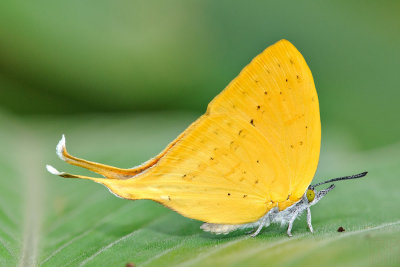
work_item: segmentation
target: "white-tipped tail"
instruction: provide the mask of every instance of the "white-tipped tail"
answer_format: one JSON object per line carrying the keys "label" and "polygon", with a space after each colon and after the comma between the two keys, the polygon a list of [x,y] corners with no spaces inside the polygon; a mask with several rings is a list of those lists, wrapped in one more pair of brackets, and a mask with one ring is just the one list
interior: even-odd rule
{"label": "white-tipped tail", "polygon": [[[65,150],[66,143],[64,134],[63,134],[61,139],[57,145],[56,150],[56,152],[58,156],[61,160],[65,161],[65,159],[63,155],[63,151]],[[50,166],[52,168],[55,170],[54,168]],[[49,166],[48,164],[47,166]]]}
{"label": "white-tipped tail", "polygon": [[50,165],[46,165],[46,168],[49,173],[60,176],[61,175],[65,173],[60,172],[52,166]]}

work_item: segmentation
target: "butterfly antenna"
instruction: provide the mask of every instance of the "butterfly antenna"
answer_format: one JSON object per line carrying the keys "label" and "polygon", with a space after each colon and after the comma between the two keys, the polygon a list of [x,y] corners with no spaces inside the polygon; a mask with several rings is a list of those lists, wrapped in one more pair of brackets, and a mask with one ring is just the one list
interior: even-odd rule
{"label": "butterfly antenna", "polygon": [[312,185],[313,188],[318,186],[324,184],[337,181],[343,180],[347,180],[352,179],[361,178],[367,175],[368,172],[361,172],[363,173],[356,174],[354,175],[341,177],[332,179]]}

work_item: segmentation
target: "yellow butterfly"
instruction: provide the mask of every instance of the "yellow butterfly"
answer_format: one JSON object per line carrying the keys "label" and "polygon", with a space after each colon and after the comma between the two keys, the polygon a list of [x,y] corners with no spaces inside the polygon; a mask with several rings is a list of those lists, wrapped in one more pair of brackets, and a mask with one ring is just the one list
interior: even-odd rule
{"label": "yellow butterfly", "polygon": [[[334,185],[318,192],[310,185],[316,170],[320,152],[321,130],[318,98],[311,72],[299,51],[288,41],[282,40],[268,48],[252,60],[228,86],[208,105],[207,112],[194,122],[156,157],[137,167],[126,169],[117,168],[76,158],[67,153],[64,135],[57,147],[57,155],[67,163],[88,169],[106,178],[95,178],[59,172],[51,166],[47,166],[48,171],[61,177],[88,179],[104,185],[114,194],[124,199],[152,199],[187,217],[205,222],[201,227],[203,230],[219,234],[243,228],[257,228],[253,235],[257,235],[263,227],[275,222],[289,224],[287,233],[290,237],[293,222],[297,216],[307,210],[307,220],[310,231],[312,231],[310,207],[318,202]],[[367,174],[363,174],[333,179],[323,183],[361,177]]]}

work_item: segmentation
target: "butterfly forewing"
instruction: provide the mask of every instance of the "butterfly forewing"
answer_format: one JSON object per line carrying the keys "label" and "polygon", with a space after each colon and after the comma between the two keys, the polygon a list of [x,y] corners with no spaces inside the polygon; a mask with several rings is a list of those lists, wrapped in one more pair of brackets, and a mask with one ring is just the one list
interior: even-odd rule
{"label": "butterfly forewing", "polygon": [[[272,146],[277,155],[284,161],[288,176],[279,182],[290,184],[288,194],[293,202],[298,200],[304,193],[315,173],[319,158],[321,130],[318,99],[312,75],[303,57],[290,42],[283,40],[268,48],[258,56],[228,85],[226,89],[209,104],[208,114],[237,114],[262,133]],[[283,209],[288,205],[282,205]]]}

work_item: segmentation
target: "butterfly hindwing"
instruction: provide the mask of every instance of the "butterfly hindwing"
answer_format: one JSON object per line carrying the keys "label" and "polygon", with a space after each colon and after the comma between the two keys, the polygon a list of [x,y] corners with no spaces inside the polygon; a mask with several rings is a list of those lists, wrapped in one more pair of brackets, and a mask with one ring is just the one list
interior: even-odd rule
{"label": "butterfly hindwing", "polygon": [[125,198],[134,199],[148,198],[159,202],[188,217],[212,223],[243,223],[256,220],[280,201],[286,200],[288,190],[287,185],[278,182],[286,175],[283,163],[267,141],[254,127],[239,117],[233,117],[225,115],[208,115],[200,118],[189,132],[158,162],[157,166],[150,169],[133,179],[115,181],[110,180],[109,188],[115,193]]}

